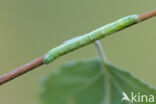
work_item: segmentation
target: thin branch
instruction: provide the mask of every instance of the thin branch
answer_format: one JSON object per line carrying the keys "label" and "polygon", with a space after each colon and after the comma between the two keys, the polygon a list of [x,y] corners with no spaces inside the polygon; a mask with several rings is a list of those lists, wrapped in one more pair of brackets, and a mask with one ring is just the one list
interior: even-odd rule
{"label": "thin branch", "polygon": [[19,76],[37,67],[38,67],[44,63],[42,63],[43,57],[44,56],[40,57],[34,60],[33,61],[26,64],[22,66],[21,66],[18,68],[0,77],[0,85],[1,85]]}
{"label": "thin branch", "polygon": [[[41,57],[40,57],[35,60],[31,62],[16,69],[0,77],[0,85],[1,85],[19,76],[31,70],[33,70],[33,69],[38,67],[42,65],[43,64],[43,60],[44,56],[43,56]],[[156,16],[156,9],[153,10],[140,15],[139,17],[140,21],[144,21],[152,17]],[[135,22],[133,25],[136,24]]]}
{"label": "thin branch", "polygon": [[139,16],[140,20],[140,21],[144,21],[152,17],[156,16],[156,9],[155,9],[153,10],[152,10],[143,14],[142,14]]}

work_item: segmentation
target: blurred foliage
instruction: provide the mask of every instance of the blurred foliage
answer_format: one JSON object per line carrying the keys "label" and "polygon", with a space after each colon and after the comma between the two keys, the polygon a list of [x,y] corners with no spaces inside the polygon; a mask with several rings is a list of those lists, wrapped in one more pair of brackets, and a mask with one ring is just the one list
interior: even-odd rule
{"label": "blurred foliage", "polygon": [[[61,68],[50,74],[49,74],[43,82],[42,88],[41,99],[41,104],[121,104],[121,103],[126,100],[130,100],[125,104],[155,104],[154,100],[155,100],[154,96],[156,96],[156,90],[152,88],[148,85],[143,82],[130,73],[122,70],[119,68],[109,63],[102,64],[101,61],[97,60],[93,59],[95,60],[81,61],[75,61],[68,63],[64,64]],[[135,100],[132,101],[131,94],[132,92],[136,97],[135,96]],[[141,98],[142,95],[146,95],[148,99],[144,98]],[[153,98],[148,96],[152,95],[154,97]],[[129,99],[121,99],[126,97],[125,96]],[[127,94],[123,96],[123,93]]]}

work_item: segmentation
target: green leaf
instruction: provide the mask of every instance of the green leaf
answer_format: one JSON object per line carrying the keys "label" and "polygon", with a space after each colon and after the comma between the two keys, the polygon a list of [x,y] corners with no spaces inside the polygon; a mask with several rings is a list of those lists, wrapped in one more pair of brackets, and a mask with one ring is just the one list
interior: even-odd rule
{"label": "green leaf", "polygon": [[[43,82],[42,86],[41,99],[41,104],[156,104],[155,100],[154,102],[156,95],[156,90],[152,88],[151,87],[128,72],[124,71],[117,67],[109,63],[108,63],[104,65],[98,60],[91,60],[87,61],[76,61],[68,63],[64,65],[59,69],[47,76]],[[124,97],[122,96],[127,96],[130,101],[126,100],[121,101]],[[133,99],[132,98],[132,94],[134,94]],[[154,98],[151,97],[153,96]]]}

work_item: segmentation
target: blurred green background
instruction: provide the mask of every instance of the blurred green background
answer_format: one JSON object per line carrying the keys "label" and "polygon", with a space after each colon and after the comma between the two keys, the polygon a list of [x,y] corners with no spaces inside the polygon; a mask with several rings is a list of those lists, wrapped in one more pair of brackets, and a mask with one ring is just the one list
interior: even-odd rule
{"label": "blurred green background", "polygon": [[[133,14],[139,14],[152,9],[156,8],[156,0],[0,0],[0,75],[8,72],[15,68],[28,62],[40,56],[45,54],[48,50],[60,44],[64,41],[71,38],[91,31],[99,27],[116,20],[122,17]],[[127,70],[128,70],[152,85],[154,87],[156,87],[156,79],[155,75],[156,71],[156,50],[155,46],[156,42],[156,29],[155,31],[156,23],[156,18],[154,18],[119,32],[113,35],[101,40],[104,49],[110,61],[115,64]],[[0,104],[38,104],[38,94],[40,87],[40,82],[44,76],[53,70],[59,67],[63,62],[73,60],[87,59],[96,57],[96,54],[93,45],[90,45],[83,48],[62,57],[58,59],[49,65],[45,65],[22,76],[0,87]]]}

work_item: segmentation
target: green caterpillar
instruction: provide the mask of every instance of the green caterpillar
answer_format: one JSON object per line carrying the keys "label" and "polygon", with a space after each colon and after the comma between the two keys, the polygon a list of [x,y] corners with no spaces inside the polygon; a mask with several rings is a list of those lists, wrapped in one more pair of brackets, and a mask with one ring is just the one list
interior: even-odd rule
{"label": "green caterpillar", "polygon": [[42,63],[47,64],[51,62],[60,56],[61,56],[67,53],[75,50],[79,48],[92,43],[97,40],[101,39],[107,36],[124,28],[132,24],[140,21],[139,16],[137,15],[130,15],[132,16],[128,16],[118,20],[112,23],[106,25],[91,32],[76,38],[70,40],[59,46],[55,48],[50,50],[45,56]]}

